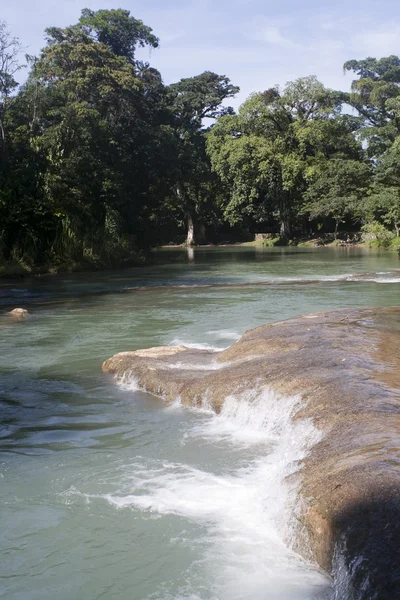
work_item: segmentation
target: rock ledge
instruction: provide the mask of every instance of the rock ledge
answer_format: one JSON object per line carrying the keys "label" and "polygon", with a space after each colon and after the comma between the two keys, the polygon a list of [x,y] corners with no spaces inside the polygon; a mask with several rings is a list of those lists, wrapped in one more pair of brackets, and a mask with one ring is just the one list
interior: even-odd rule
{"label": "rock ledge", "polygon": [[400,600],[400,306],[382,309],[352,309],[309,315],[271,324],[246,332],[240,340],[225,351],[215,352],[177,347],[165,347],[118,354],[104,362],[102,370],[120,377],[134,377],[139,386],[170,401],[180,397],[183,404],[200,407],[204,399],[218,412],[227,396],[251,389],[271,388],[281,396],[300,394],[306,399],[305,407],[297,413],[296,419],[310,418],[324,436],[312,449],[299,472],[299,487],[304,506],[296,549],[333,574],[338,597],[359,600]]}

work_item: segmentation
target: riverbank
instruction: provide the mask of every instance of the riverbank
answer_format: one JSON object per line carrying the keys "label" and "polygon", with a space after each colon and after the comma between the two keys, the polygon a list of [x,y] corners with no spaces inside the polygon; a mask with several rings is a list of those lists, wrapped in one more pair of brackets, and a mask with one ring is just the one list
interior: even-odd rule
{"label": "riverbank", "polygon": [[[256,235],[254,240],[243,242],[227,242],[203,244],[198,247],[254,247],[259,248],[282,247],[293,247],[293,246],[314,248],[319,247],[333,248],[340,247],[361,247],[370,249],[400,252],[400,238],[394,237],[390,239],[386,238],[382,240],[362,236],[360,232],[352,234],[341,234],[336,240],[333,234],[326,234],[309,238],[300,237],[287,240],[282,238],[271,235],[262,236],[260,233]],[[187,248],[186,244],[169,244],[161,248]]]}
{"label": "riverbank", "polygon": [[308,239],[300,238],[287,241],[283,241],[279,238],[268,238],[260,240],[256,240],[239,244],[239,245],[251,247],[260,247],[293,246],[314,248],[315,247],[329,247],[333,248],[340,247],[361,247],[370,249],[391,251],[396,252],[400,252],[400,238],[394,238],[388,242],[387,240],[383,241],[375,239],[366,240],[360,236],[351,237],[347,236],[341,238],[335,239],[333,235],[325,235]]}
{"label": "riverbank", "polygon": [[56,263],[30,264],[24,261],[11,261],[4,264],[0,264],[0,279],[20,279],[30,277],[38,277],[51,276],[69,273],[92,272],[99,272],[114,269],[120,269],[138,267],[151,263],[151,253],[138,255],[120,260],[112,260],[108,261],[87,259],[82,261],[67,261]]}
{"label": "riverbank", "polygon": [[[98,272],[136,267],[148,266],[154,263],[157,249],[152,252],[144,252],[125,259],[104,261],[104,260],[87,259],[83,261],[66,261],[55,264],[51,263],[31,264],[22,260],[0,264],[0,280],[12,280],[33,277],[46,277],[69,273],[92,272]],[[244,242],[228,242],[213,244],[203,244],[197,248],[227,248],[244,247],[253,248],[292,247],[317,248],[359,247],[367,249],[383,251],[400,252],[400,239],[395,238],[390,245],[383,245],[376,240],[364,241],[360,239],[347,240],[347,238],[334,240],[332,234],[308,239],[294,239],[289,241],[278,238],[269,238]],[[185,244],[171,244],[160,247],[161,250],[176,249],[188,249]],[[191,247],[194,251],[196,246]]]}

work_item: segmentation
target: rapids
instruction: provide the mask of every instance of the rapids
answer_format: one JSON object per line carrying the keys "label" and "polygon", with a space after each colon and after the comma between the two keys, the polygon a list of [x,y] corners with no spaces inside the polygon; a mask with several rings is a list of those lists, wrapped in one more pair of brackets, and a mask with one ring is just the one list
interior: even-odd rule
{"label": "rapids", "polygon": [[[138,389],[132,381],[117,386],[99,370],[104,359],[119,351],[169,344],[214,349],[225,349],[250,328],[303,313],[353,306],[387,306],[399,303],[399,263],[396,255],[353,249],[195,249],[194,262],[187,262],[184,250],[159,253],[163,262],[150,268],[108,273],[82,274],[0,283],[1,366],[0,371],[0,458],[1,536],[0,597],[9,600],[25,599],[118,598],[125,600],[318,600],[331,597],[330,579],[291,550],[292,519],[296,519],[296,490],[289,476],[321,434],[308,419],[293,422],[292,417],[301,406],[298,396],[288,396],[278,404],[273,393],[229,398],[220,414],[181,407],[178,397],[172,406]],[[17,305],[29,309],[31,316],[24,322],[12,322],[4,313]]]}

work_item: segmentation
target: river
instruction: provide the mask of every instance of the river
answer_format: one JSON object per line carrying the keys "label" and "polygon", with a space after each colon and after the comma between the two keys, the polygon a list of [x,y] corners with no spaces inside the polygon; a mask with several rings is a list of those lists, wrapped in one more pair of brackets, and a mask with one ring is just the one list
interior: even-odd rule
{"label": "river", "polygon": [[[185,250],[173,249],[158,252],[158,263],[150,267],[110,272],[76,274],[0,283],[0,410],[0,527],[0,597],[9,600],[93,600],[101,599],[142,600],[318,600],[332,597],[329,578],[295,554],[289,546],[296,491],[284,477],[300,467],[298,462],[319,434],[310,422],[292,423],[290,417],[299,398],[230,401],[219,416],[206,411],[183,409],[177,400],[172,406],[137,389],[132,381],[118,384],[100,371],[102,361],[117,352],[168,344],[180,344],[220,350],[235,342],[248,328],[306,313],[347,307],[397,305],[400,297],[400,263],[395,253],[375,253],[359,248],[323,249],[276,248],[263,250],[241,247],[196,249],[190,257]],[[29,319],[15,323],[4,312],[17,306],[30,309]]]}

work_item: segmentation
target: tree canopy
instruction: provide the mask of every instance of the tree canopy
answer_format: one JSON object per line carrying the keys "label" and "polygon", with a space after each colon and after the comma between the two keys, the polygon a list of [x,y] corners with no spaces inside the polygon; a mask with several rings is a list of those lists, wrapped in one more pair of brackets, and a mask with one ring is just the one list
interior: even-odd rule
{"label": "tree canopy", "polygon": [[352,121],[340,114],[344,95],[326,88],[314,77],[307,77],[288,84],[282,91],[277,88],[272,88],[262,93],[255,94],[240,107],[238,115],[229,115],[221,118],[209,134],[208,147],[213,167],[231,191],[225,210],[227,218],[234,222],[250,218],[262,223],[270,221],[272,217],[279,221],[281,237],[289,238],[301,224],[295,221],[301,213],[307,187],[321,164],[335,156],[359,156],[361,151],[354,138]]}
{"label": "tree canopy", "polygon": [[45,46],[38,56],[27,56],[30,76],[22,86],[17,83],[22,45],[0,22],[0,250],[2,262],[16,260],[32,264],[92,261],[96,264],[143,260],[150,248],[170,241],[202,243],[228,237],[236,239],[262,230],[278,232],[283,240],[308,235],[310,229],[322,227],[338,236],[341,228],[379,227],[390,236],[400,236],[400,59],[395,56],[347,61],[343,68],[355,74],[351,94],[327,88],[313,76],[299,78],[278,89],[260,81],[261,91],[250,96],[235,113],[229,103],[239,90],[226,75],[209,71],[166,85],[161,74],[150,64],[137,59],[138,47],[158,48],[161,42],[151,28],[124,9],[83,10],[78,22],[64,28],[48,27]]}

